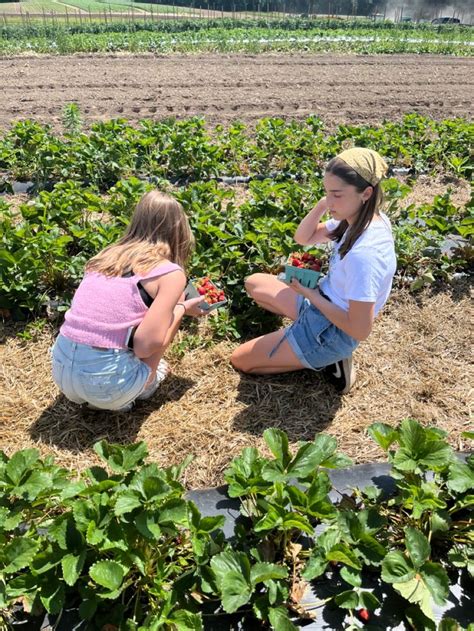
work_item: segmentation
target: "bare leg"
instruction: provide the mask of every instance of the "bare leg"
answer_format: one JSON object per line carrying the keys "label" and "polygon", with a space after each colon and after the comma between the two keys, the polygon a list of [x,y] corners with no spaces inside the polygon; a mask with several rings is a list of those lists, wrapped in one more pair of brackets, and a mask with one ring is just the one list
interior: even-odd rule
{"label": "bare leg", "polygon": [[245,282],[245,287],[247,292],[255,301],[258,304],[270,312],[287,317],[293,320],[297,319],[297,300],[298,294],[292,289],[273,275],[260,273],[256,273],[248,277]]}
{"label": "bare leg", "polygon": [[284,335],[284,329],[253,339],[247,342],[238,347],[233,353],[230,360],[234,368],[246,373],[257,374],[274,374],[301,370],[307,368],[300,361],[291,348],[287,340],[283,341],[273,356],[269,357],[270,353]]}

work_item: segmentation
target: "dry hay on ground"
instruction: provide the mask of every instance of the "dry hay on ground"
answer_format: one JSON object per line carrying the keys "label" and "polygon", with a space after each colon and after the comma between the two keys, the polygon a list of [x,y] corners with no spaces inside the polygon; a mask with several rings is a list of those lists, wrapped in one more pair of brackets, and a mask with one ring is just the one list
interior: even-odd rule
{"label": "dry hay on ground", "polygon": [[325,431],[337,437],[341,449],[359,462],[381,459],[384,455],[365,435],[364,430],[371,422],[380,421],[396,424],[407,415],[449,431],[451,443],[458,449],[467,449],[459,434],[468,429],[470,386],[473,380],[470,347],[470,316],[472,311],[467,293],[454,298],[447,292],[415,299],[402,291],[396,296],[376,323],[371,337],[354,354],[358,372],[357,384],[349,395],[341,397],[317,374],[307,371],[297,374],[266,377],[241,376],[227,362],[233,345],[227,342],[208,348],[191,351],[180,361],[172,352],[168,354],[174,371],[150,402],[141,402],[131,414],[96,412],[81,409],[60,396],[50,377],[48,350],[52,335],[44,332],[34,341],[24,341],[7,333],[0,349],[2,390],[0,409],[1,448],[8,452],[34,445],[44,454],[53,453],[59,463],[79,470],[98,461],[90,446],[102,437],[113,442],[147,441],[151,457],[163,465],[178,463],[190,452],[197,457],[186,473],[185,485],[195,488],[223,483],[223,473],[230,460],[246,446],[263,447],[262,433],[266,427],[275,426],[287,431],[293,445],[299,440],[313,438],[316,433]]}

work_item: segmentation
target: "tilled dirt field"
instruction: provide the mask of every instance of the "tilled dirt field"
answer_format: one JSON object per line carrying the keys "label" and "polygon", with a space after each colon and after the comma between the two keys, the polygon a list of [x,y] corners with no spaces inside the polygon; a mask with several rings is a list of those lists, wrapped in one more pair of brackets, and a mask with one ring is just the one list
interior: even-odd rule
{"label": "tilled dirt field", "polygon": [[419,112],[437,119],[454,116],[471,117],[474,98],[474,58],[457,58],[444,56],[382,55],[378,56],[287,54],[249,55],[231,55],[215,54],[163,56],[115,54],[111,55],[37,56],[23,56],[0,59],[0,127],[6,128],[16,119],[31,118],[60,126],[63,105],[73,101],[79,104],[86,122],[121,117],[134,121],[145,118],[205,116],[211,125],[238,119],[250,124],[265,115],[302,119],[311,114],[318,114],[330,126],[340,123],[377,123],[385,119],[397,120],[407,112]]}

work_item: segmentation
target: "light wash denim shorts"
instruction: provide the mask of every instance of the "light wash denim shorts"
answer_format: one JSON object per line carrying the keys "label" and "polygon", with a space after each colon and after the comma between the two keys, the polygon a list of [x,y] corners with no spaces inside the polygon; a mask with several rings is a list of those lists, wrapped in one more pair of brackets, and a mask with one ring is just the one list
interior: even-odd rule
{"label": "light wash denim shorts", "polygon": [[129,406],[143,390],[151,371],[150,367],[134,355],[132,351],[124,349],[100,349],[75,342],[59,334],[51,350],[53,380],[65,396],[74,403],[81,404],[86,403],[95,408],[116,411]]}
{"label": "light wash denim shorts", "polygon": [[298,318],[285,330],[285,337],[293,351],[304,366],[313,370],[319,370],[327,366],[350,356],[357,346],[359,342],[332,323],[307,299],[299,294],[298,299]]}

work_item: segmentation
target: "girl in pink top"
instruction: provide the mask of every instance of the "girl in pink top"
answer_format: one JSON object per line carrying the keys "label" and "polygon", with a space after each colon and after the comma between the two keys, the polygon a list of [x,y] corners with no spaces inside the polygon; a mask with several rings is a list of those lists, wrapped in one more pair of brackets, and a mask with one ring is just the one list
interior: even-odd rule
{"label": "girl in pink top", "polygon": [[116,243],[106,248],[87,263],[84,277],[75,294],[69,311],[52,350],[52,365],[53,379],[68,399],[79,404],[85,403],[96,409],[129,410],[136,399],[147,399],[153,394],[166,375],[167,367],[162,357],[178,329],[184,315],[199,317],[206,312],[199,307],[203,297],[183,300],[186,278],[183,268],[190,254],[194,242],[187,218],[180,204],[173,198],[157,191],[150,191],[139,202],[123,237]]}

